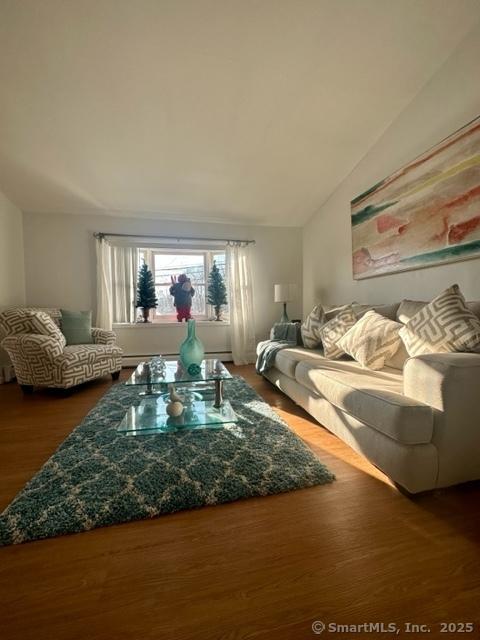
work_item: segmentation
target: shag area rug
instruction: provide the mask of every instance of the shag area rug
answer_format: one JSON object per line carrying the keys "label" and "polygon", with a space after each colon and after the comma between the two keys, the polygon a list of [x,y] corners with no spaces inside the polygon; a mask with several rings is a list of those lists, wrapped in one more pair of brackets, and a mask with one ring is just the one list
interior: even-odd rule
{"label": "shag area rug", "polygon": [[0,545],[16,544],[171,513],[177,511],[233,501],[254,496],[263,496],[331,482],[335,477],[242,378],[237,377],[225,384],[226,394],[239,418],[239,422],[222,429],[179,432],[166,435],[127,436],[116,430],[129,406],[140,403],[138,388],[121,385],[114,386],[70,435],[0,516]]}

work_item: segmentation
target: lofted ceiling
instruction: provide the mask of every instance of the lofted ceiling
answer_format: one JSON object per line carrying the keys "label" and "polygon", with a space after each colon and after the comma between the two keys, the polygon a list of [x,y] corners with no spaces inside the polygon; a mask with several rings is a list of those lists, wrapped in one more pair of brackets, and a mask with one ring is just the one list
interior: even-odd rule
{"label": "lofted ceiling", "polygon": [[479,0],[195,0],[0,0],[0,189],[21,209],[32,212],[85,213],[89,212],[253,224],[301,225],[312,215],[480,19]]}

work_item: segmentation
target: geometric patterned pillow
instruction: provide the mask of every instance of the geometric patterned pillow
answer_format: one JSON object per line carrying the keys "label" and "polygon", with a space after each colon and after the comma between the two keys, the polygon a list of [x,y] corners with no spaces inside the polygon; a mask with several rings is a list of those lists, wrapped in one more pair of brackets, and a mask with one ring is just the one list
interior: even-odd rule
{"label": "geometric patterned pillow", "polygon": [[25,310],[25,317],[31,324],[34,329],[33,333],[48,335],[57,339],[60,340],[64,337],[60,329],[48,313],[39,311]]}
{"label": "geometric patterned pillow", "polygon": [[0,316],[0,324],[7,335],[30,334],[35,334],[46,335],[54,338],[62,344],[62,350],[66,343],[64,336],[58,327],[49,315],[44,312],[35,311],[18,308],[5,310]]}
{"label": "geometric patterned pillow", "polygon": [[380,370],[385,366],[385,362],[397,352],[401,343],[399,332],[403,325],[388,319],[372,310],[366,313],[336,344],[363,366],[373,370]]}
{"label": "geometric patterned pillow", "polygon": [[24,311],[30,311],[43,312],[48,314],[56,325],[61,329],[61,312],[59,308],[37,307],[27,307]]}
{"label": "geometric patterned pillow", "polygon": [[480,352],[480,320],[468,308],[458,285],[453,285],[417,312],[400,331],[400,335],[410,356],[432,353],[459,352],[473,351]]}
{"label": "geometric patterned pillow", "polygon": [[334,317],[321,327],[318,331],[320,337],[323,345],[324,354],[326,358],[335,359],[343,355],[344,352],[338,345],[339,340],[346,334],[348,330],[356,324],[357,318],[355,313],[351,305],[343,309]]}
{"label": "geometric patterned pillow", "polygon": [[315,306],[301,326],[301,334],[304,347],[310,349],[314,349],[320,346],[321,340],[318,331],[325,322],[325,312],[321,304]]}

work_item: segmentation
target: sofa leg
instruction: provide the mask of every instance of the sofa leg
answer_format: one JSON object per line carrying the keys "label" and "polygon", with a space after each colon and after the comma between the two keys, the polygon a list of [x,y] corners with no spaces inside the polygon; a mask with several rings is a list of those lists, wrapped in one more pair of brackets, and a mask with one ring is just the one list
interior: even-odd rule
{"label": "sofa leg", "polygon": [[393,483],[395,487],[400,493],[406,497],[411,499],[414,498],[416,494],[411,493],[404,487],[398,483],[394,481],[393,482]]}
{"label": "sofa leg", "polygon": [[114,381],[118,380],[120,375],[120,371],[116,371],[111,374],[112,378],[113,382]]}
{"label": "sofa leg", "polygon": [[22,390],[25,395],[29,395],[33,393],[34,388],[33,385],[24,385],[22,384],[20,385]]}

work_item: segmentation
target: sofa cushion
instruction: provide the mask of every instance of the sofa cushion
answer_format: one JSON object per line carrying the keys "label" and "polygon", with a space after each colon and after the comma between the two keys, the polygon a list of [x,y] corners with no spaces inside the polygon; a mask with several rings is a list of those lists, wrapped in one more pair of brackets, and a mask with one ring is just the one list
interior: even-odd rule
{"label": "sofa cushion", "polygon": [[417,444],[430,442],[433,434],[433,409],[427,405],[403,395],[403,377],[400,371],[389,369],[375,372],[362,368],[360,364],[352,361],[334,361],[325,359],[321,362],[306,361],[298,363],[295,373],[296,380],[314,393],[322,396],[335,406],[380,432],[403,444]]}
{"label": "sofa cushion", "polygon": [[366,312],[346,334],[339,340],[338,345],[343,351],[351,356],[364,367],[374,370],[381,370],[385,365],[385,361],[393,356],[399,348],[401,341],[399,331],[402,325],[386,318],[371,310]]}
{"label": "sofa cushion", "polygon": [[397,312],[399,308],[399,303],[386,304],[382,305],[375,305],[361,304],[353,303],[353,308],[357,318],[360,318],[368,312],[372,310],[384,317],[393,321],[397,320]]}
{"label": "sofa cushion", "polygon": [[471,301],[466,303],[468,308],[473,313],[480,319],[480,301]]}
{"label": "sofa cushion", "polygon": [[337,358],[344,355],[344,351],[338,346],[338,342],[349,329],[354,326],[357,320],[356,316],[351,305],[339,312],[334,318],[333,318],[323,325],[319,331],[324,351],[325,357],[330,358]]}
{"label": "sofa cushion", "polygon": [[447,289],[419,311],[410,320],[401,330],[400,334],[410,356],[432,353],[463,352],[480,352],[480,319],[468,308],[457,284]]}
{"label": "sofa cushion", "polygon": [[295,370],[299,362],[304,361],[321,361],[325,359],[322,350],[315,350],[299,347],[291,347],[279,351],[275,358],[275,367],[282,373],[295,380]]}

